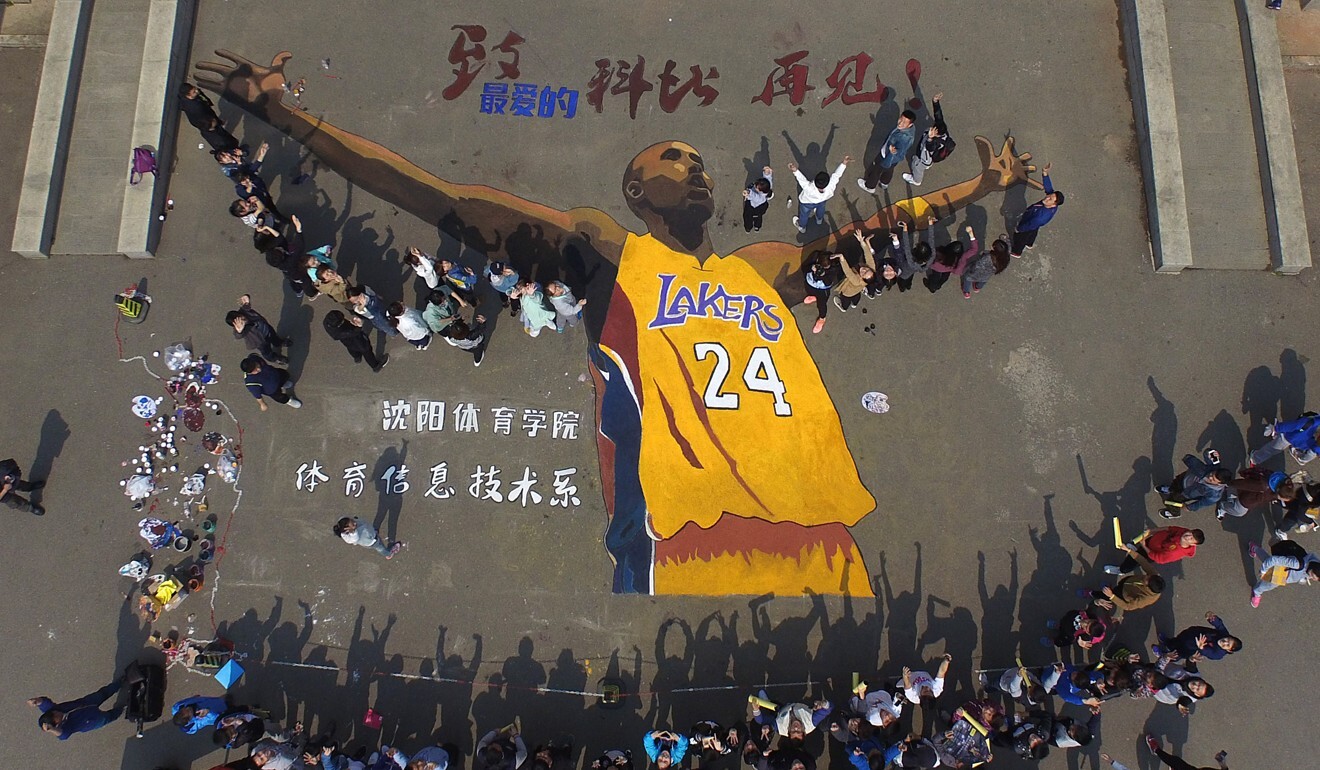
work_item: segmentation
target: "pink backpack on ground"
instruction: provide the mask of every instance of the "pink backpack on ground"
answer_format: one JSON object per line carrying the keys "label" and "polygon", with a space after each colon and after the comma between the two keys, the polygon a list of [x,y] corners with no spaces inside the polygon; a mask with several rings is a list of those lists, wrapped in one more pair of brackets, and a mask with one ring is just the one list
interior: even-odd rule
{"label": "pink backpack on ground", "polygon": [[157,174],[157,163],[154,151],[146,145],[133,149],[130,178],[130,185],[137,185],[146,173]]}

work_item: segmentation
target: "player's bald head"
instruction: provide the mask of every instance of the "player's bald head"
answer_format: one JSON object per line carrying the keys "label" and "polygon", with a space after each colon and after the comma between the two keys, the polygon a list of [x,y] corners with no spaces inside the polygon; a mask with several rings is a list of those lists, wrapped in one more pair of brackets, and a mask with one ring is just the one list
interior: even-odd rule
{"label": "player's bald head", "polygon": [[637,154],[626,169],[622,189],[629,207],[640,216],[647,210],[663,214],[668,211],[702,214],[707,220],[713,213],[712,182],[705,170],[704,161],[695,148],[685,142],[669,141],[651,145]]}

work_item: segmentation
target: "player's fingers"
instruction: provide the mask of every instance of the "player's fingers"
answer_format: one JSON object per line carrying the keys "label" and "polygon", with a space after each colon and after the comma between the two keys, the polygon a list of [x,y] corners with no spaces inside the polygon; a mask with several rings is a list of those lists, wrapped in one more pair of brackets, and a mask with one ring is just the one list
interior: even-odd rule
{"label": "player's fingers", "polygon": [[219,56],[232,62],[236,65],[246,65],[249,67],[256,67],[255,63],[244,57],[234,53],[227,49],[217,49],[213,52]]}
{"label": "player's fingers", "polygon": [[206,61],[195,63],[194,67],[196,70],[215,73],[226,76],[232,73],[235,69],[232,65]]}

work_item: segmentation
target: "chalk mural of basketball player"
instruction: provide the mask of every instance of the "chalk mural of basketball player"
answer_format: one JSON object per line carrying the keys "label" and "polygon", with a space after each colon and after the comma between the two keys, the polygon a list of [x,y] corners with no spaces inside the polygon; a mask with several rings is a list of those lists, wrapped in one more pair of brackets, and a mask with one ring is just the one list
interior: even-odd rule
{"label": "chalk mural of basketball player", "polygon": [[288,51],[276,55],[268,68],[218,49],[226,63],[199,62],[199,82],[297,141],[346,180],[426,221],[488,258],[514,262],[522,272],[534,262],[574,268],[587,278],[585,320],[590,342],[589,361],[595,382],[597,441],[608,522],[604,541],[615,568],[613,590],[622,593],[675,594],[845,593],[871,595],[869,574],[849,529],[876,507],[860,480],[836,411],[789,309],[804,296],[797,272],[803,254],[836,242],[843,248],[854,228],[883,229],[905,220],[915,230],[989,193],[1024,183],[1036,187],[1028,155],[1015,156],[1011,137],[996,154],[987,138],[975,137],[984,170],[972,179],[895,204],[806,246],[783,242],[757,242],[727,256],[716,255],[706,226],[714,211],[712,181],[697,150],[683,142],[663,142],[643,149],[625,168],[621,193],[646,230],[638,235],[595,207],[557,210],[489,186],[453,183],[421,169],[397,153],[282,102]]}

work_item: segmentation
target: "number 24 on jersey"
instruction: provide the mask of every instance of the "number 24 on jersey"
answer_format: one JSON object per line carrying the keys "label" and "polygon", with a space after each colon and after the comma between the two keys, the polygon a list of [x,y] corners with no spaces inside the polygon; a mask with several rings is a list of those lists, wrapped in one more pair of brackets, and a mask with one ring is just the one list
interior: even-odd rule
{"label": "number 24 on jersey", "polygon": [[[792,415],[792,408],[785,398],[786,388],[777,371],[769,348],[762,346],[753,348],[743,368],[742,380],[748,390],[773,395],[775,416],[786,417]],[[725,346],[713,341],[694,344],[694,353],[697,360],[702,361],[714,356],[715,364],[703,393],[704,404],[710,409],[733,410],[740,408],[740,394],[724,392],[724,386],[731,370],[731,358]]]}

